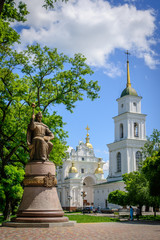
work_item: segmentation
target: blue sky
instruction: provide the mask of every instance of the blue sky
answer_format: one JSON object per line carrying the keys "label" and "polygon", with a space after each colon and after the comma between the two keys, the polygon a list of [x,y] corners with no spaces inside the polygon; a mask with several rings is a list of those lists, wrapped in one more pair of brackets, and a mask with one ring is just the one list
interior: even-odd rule
{"label": "blue sky", "polygon": [[[20,31],[22,44],[16,48],[23,49],[28,44],[37,42],[43,45],[47,45],[52,48],[58,48],[59,51],[71,56],[75,53],[82,52],[87,58],[87,63],[91,66],[95,73],[91,78],[98,81],[101,87],[100,98],[92,102],[86,97],[83,102],[78,102],[73,114],[66,111],[62,106],[57,106],[58,113],[62,115],[64,120],[67,124],[64,128],[69,132],[68,145],[75,148],[80,140],[85,141],[87,123],[90,128],[90,141],[93,145],[96,156],[102,158],[106,162],[105,169],[108,169],[108,160],[109,158],[107,144],[114,141],[114,123],[112,118],[118,114],[118,106],[116,100],[126,86],[126,56],[124,53],[127,49],[131,54],[129,57],[131,82],[132,86],[142,98],[142,113],[147,114],[146,125],[146,131],[148,136],[151,134],[154,128],[160,130],[160,113],[159,109],[160,99],[159,95],[160,89],[160,54],[159,50],[160,44],[160,1],[154,0],[90,0],[71,0],[66,4],[57,3],[54,11],[46,11],[41,8],[43,0],[36,0],[32,1],[26,0],[30,14],[27,22],[22,25],[14,23],[14,27],[19,27]],[[106,170],[105,176],[108,174]]]}

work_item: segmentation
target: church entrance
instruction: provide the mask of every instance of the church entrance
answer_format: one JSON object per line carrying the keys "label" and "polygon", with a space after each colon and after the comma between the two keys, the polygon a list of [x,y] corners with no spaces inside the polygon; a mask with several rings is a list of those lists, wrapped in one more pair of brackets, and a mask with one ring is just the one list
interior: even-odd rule
{"label": "church entrance", "polygon": [[94,198],[93,185],[95,184],[95,180],[91,177],[89,176],[85,178],[83,182],[83,207],[88,206],[93,206]]}

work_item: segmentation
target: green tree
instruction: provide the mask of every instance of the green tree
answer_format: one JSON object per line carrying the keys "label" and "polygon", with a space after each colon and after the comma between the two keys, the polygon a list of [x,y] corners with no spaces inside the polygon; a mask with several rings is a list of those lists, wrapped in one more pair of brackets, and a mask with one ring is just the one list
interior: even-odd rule
{"label": "green tree", "polygon": [[108,197],[109,202],[123,206],[128,205],[132,205],[134,206],[139,205],[140,209],[140,215],[141,213],[142,205],[153,206],[154,202],[154,201],[153,197],[152,200],[149,195],[149,193],[148,182],[143,173],[137,172],[132,172],[128,174],[123,174],[123,179],[125,186],[125,190],[127,191],[121,191],[117,190],[109,194],[109,199]]}
{"label": "green tree", "polygon": [[29,12],[28,13],[26,4],[21,1],[20,0],[18,4],[16,4],[14,0],[1,0],[0,3],[0,15],[1,19],[8,20],[6,21],[12,22],[16,20],[17,21],[22,21],[22,22],[26,21],[26,16]]}
{"label": "green tree", "polygon": [[146,159],[148,157],[152,156],[152,155],[154,152],[159,150],[160,144],[160,131],[159,131],[156,129],[154,129],[152,134],[148,137],[147,136],[147,141],[142,148],[143,159]]}
{"label": "green tree", "polygon": [[[21,163],[26,164],[28,158],[26,142],[26,131],[27,125],[30,119],[32,109],[30,106],[33,101],[36,105],[36,111],[43,111],[43,122],[47,124],[55,136],[54,142],[54,149],[51,155],[51,160],[57,164],[61,164],[62,160],[65,156],[66,147],[66,143],[65,139],[67,134],[63,129],[64,124],[61,116],[58,116],[56,112],[49,113],[49,107],[53,107],[58,104],[64,104],[67,110],[72,112],[76,102],[82,100],[85,93],[93,100],[98,97],[99,85],[95,82],[91,81],[87,82],[83,76],[92,73],[91,69],[86,65],[84,57],[78,54],[73,58],[69,58],[62,54],[58,54],[56,50],[52,50],[45,47],[43,49],[38,45],[29,47],[25,52],[18,54],[14,52],[3,59],[0,70],[1,74],[0,81],[1,98],[0,99],[0,131],[1,135],[0,142],[1,146],[0,153],[0,165],[1,179],[6,179],[5,166],[11,164],[17,166]],[[17,74],[13,73],[17,67],[21,68],[23,76],[20,78]],[[66,63],[68,69],[64,69]]]}
{"label": "green tree", "polygon": [[[93,100],[98,97],[99,86],[98,86],[97,82],[89,81],[87,82],[83,76],[93,73],[91,69],[86,65],[84,57],[78,54],[73,58],[69,58],[62,54],[58,54],[56,49],[52,50],[46,47],[42,49],[38,44],[27,48],[27,50],[19,54],[14,51],[9,60],[3,61],[5,66],[1,70],[1,99],[0,114],[1,126],[0,131],[2,136],[1,140],[1,153],[2,163],[8,164],[8,161],[12,161],[15,157],[18,161],[23,159],[23,156],[19,156],[17,151],[20,146],[26,151],[26,142],[25,137],[27,124],[31,115],[31,103],[35,102],[36,106],[36,111],[42,111],[43,115],[43,120],[55,134],[55,143],[57,143],[59,149],[63,148],[62,157],[60,153],[57,160],[54,155],[53,161],[58,163],[64,156],[64,147],[60,146],[60,142],[65,146],[65,139],[67,135],[63,130],[63,126],[64,124],[61,117],[57,115],[55,111],[49,114],[49,107],[52,106],[52,110],[57,104],[62,104],[66,106],[66,109],[72,112],[76,102],[78,101],[82,101],[85,93]],[[13,70],[15,71],[16,67],[21,67],[23,77],[19,78],[18,74],[13,74]],[[68,69],[64,69],[66,63]]]}
{"label": "green tree", "polygon": [[23,194],[23,189],[21,185],[22,180],[23,180],[25,172],[22,168],[15,167],[17,166],[7,165],[9,166],[5,166],[4,170],[6,175],[6,178],[4,178],[1,180],[0,187],[0,206],[1,206],[0,210],[3,211],[3,212],[5,219],[10,220],[10,216],[11,208],[13,213],[14,211],[20,202],[21,199]]}
{"label": "green tree", "polygon": [[151,197],[152,196],[159,196],[160,198],[160,151],[156,151],[152,153],[152,156],[146,158],[146,159],[143,163],[142,171],[144,174],[146,178],[149,182],[149,188]]}
{"label": "green tree", "polygon": [[153,206],[155,215],[156,215],[156,208],[158,208],[160,204],[160,131],[154,129],[153,132],[149,138],[148,136],[148,140],[142,149],[143,154],[145,159],[143,162],[142,167],[142,171],[148,181],[149,185],[149,190],[151,206]]}
{"label": "green tree", "polygon": [[[18,2],[20,3],[16,4],[15,0],[1,0],[0,3],[0,14],[6,21],[6,19],[10,21],[16,20],[19,21],[26,21],[25,15],[26,16],[29,12],[27,10],[27,6],[24,2],[20,1]],[[54,7],[54,3],[58,1],[56,0],[44,0],[44,4],[43,7],[45,7],[47,9],[53,9]],[[63,2],[67,2],[69,0],[60,0]]]}
{"label": "green tree", "polygon": [[119,190],[116,190],[112,192],[108,195],[108,201],[111,203],[116,204],[122,206],[126,206],[128,203],[128,198],[127,200],[128,195],[127,192]]}
{"label": "green tree", "polygon": [[[57,165],[62,163],[62,159],[65,158],[66,142],[67,133],[63,129],[64,124],[62,117],[57,114],[54,108],[57,104],[64,104],[69,111],[72,112],[76,102],[83,100],[85,94],[92,100],[98,97],[99,87],[97,83],[91,80],[86,80],[87,75],[91,75],[93,72],[85,62],[85,57],[80,54],[76,54],[72,59],[62,54],[58,54],[57,49],[50,49],[46,47],[42,48],[37,44],[33,46],[28,46],[26,50],[20,53],[12,50],[14,43],[19,41],[19,36],[17,32],[10,27],[10,22],[15,20],[18,21],[25,21],[28,13],[26,4],[19,2],[18,7],[15,5],[15,1],[9,0],[0,2],[0,11],[1,15],[0,22],[0,106],[0,172],[0,187],[2,190],[0,196],[0,201],[4,202],[3,209],[6,219],[10,210],[10,205],[17,200],[9,196],[8,191],[4,186],[8,182],[5,182],[8,178],[8,174],[7,167],[13,170],[13,168],[23,169],[28,160],[28,150],[26,144],[26,130],[32,110],[30,106],[32,102],[36,102],[36,112],[43,111],[43,122],[47,124],[56,137],[53,141],[54,147],[50,157]],[[52,7],[53,1],[44,1],[45,7]],[[7,187],[11,188],[9,182]]]}
{"label": "green tree", "polygon": [[127,192],[127,195],[128,205],[132,205],[134,206],[139,205],[140,209],[140,213],[141,212],[142,206],[145,205],[149,205],[149,195],[148,182],[143,174],[139,172],[131,172],[131,173],[123,175],[123,179],[125,184],[125,188]]}

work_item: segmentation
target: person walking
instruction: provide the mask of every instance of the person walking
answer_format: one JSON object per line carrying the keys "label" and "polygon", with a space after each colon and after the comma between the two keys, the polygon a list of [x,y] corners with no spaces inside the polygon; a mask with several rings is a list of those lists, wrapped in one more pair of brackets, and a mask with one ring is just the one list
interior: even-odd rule
{"label": "person walking", "polygon": [[140,209],[141,208],[137,207],[136,212],[136,217],[138,221],[139,219],[140,213]]}
{"label": "person walking", "polygon": [[133,209],[131,205],[130,208],[130,220],[133,221]]}

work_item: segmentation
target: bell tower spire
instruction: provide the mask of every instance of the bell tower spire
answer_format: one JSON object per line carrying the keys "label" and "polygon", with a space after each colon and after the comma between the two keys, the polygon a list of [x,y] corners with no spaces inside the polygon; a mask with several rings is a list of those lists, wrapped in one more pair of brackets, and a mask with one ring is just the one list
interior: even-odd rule
{"label": "bell tower spire", "polygon": [[129,68],[129,64],[128,55],[130,55],[130,53],[128,51],[128,50],[124,53],[127,54],[127,83],[126,87],[131,87],[130,76]]}

